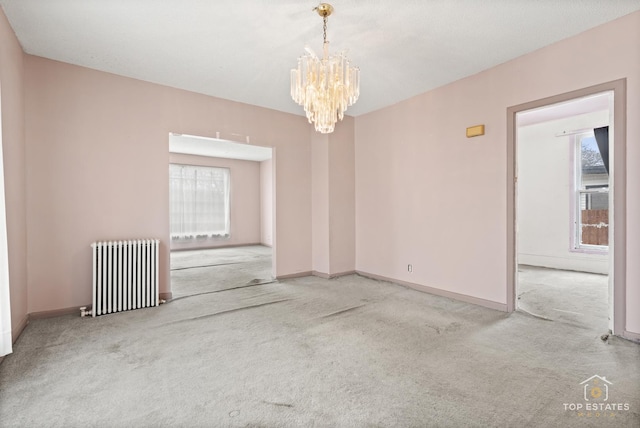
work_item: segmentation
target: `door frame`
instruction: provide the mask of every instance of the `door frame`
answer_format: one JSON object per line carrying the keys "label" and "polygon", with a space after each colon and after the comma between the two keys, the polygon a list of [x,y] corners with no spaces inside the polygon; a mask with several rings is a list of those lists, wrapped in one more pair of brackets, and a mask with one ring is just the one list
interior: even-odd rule
{"label": "door frame", "polygon": [[613,176],[610,182],[613,203],[610,207],[610,214],[613,219],[613,226],[609,231],[610,241],[614,243],[609,249],[610,257],[609,280],[613,285],[612,305],[613,315],[612,331],[615,335],[626,336],[626,192],[626,79],[616,80],[513,106],[507,108],[507,312],[516,311],[517,259],[517,245],[516,194],[517,132],[516,113],[523,111],[546,106],[608,91],[612,91],[614,95],[613,108],[613,148],[610,152],[610,161],[612,165]]}

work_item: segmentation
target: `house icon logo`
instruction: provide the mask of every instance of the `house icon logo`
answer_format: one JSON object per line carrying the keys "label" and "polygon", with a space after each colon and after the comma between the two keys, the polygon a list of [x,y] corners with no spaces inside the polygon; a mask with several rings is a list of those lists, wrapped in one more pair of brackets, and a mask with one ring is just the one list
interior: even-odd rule
{"label": "house icon logo", "polygon": [[580,385],[583,385],[583,392],[585,401],[607,401],[609,396],[609,385],[613,384],[605,378],[598,375],[594,375],[580,383]]}
{"label": "house icon logo", "polygon": [[563,403],[565,411],[575,412],[575,416],[583,418],[613,418],[618,417],[631,410],[631,405],[627,402],[609,402],[610,388],[613,384],[604,377],[598,375],[594,375],[583,381],[579,385],[583,387],[583,402],[575,402]]}

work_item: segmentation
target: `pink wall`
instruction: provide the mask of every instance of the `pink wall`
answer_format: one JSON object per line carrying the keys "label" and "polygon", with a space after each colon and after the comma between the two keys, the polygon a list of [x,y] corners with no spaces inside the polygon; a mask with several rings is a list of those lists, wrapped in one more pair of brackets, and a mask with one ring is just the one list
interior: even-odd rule
{"label": "pink wall", "polygon": [[24,115],[23,52],[3,12],[0,9],[0,79],[2,103],[2,140],[7,228],[9,255],[9,272],[12,325],[12,333],[14,338],[26,324],[27,316],[27,236],[26,209],[26,187],[25,122]]}
{"label": "pink wall", "polygon": [[312,140],[312,258],[312,268],[315,273],[328,276],[330,273],[330,249],[329,234],[330,228],[329,221],[329,135],[314,132],[311,136]]}
{"label": "pink wall", "polygon": [[[467,78],[356,119],[356,268],[360,271],[469,296],[505,306],[507,302],[506,271],[507,132],[506,113],[508,107],[616,79],[627,78],[627,276],[627,330],[640,333],[640,263],[632,263],[640,257],[640,206],[640,121],[634,119],[640,116],[640,13],[635,13]],[[470,139],[465,138],[465,127],[486,124],[486,135]],[[413,273],[406,272],[408,263],[413,264]]]}
{"label": "pink wall", "polygon": [[231,140],[250,137],[252,144],[276,148],[276,182],[277,240],[276,276],[311,271],[311,240],[310,157],[309,125],[303,117],[188,92],[32,56],[25,55],[25,84],[28,198],[27,211],[29,276],[28,281],[29,313],[84,305],[90,301],[91,289],[90,243],[96,240],[151,237],[161,238],[161,292],[169,291],[168,237],[169,233],[167,166],[169,162],[168,132],[215,137]]}
{"label": "pink wall", "polygon": [[330,221],[329,238],[330,274],[334,275],[355,272],[355,150],[354,139],[355,120],[351,117],[345,117],[329,137],[328,157],[329,165],[329,217]]}
{"label": "pink wall", "polygon": [[355,178],[354,119],[346,116],[344,120],[337,124],[334,133],[325,135],[317,133],[312,134],[312,203],[313,271],[322,276],[333,276],[355,272]]}
{"label": "pink wall", "polygon": [[[3,111],[5,147],[11,267],[14,319],[22,317],[27,300],[24,285],[28,260],[28,313],[85,305],[90,299],[90,243],[98,239],[157,237],[162,240],[162,290],[168,291],[168,232],[167,135],[171,132],[244,141],[248,135],[252,144],[274,147],[276,276],[295,275],[323,266],[329,274],[352,269],[506,305],[506,108],[514,105],[616,79],[627,77],[627,117],[640,116],[640,13],[636,13],[486,71],[390,107],[338,124],[337,131],[312,150],[322,152],[312,165],[311,152],[317,138],[303,117],[201,95],[22,54],[5,20],[0,21],[1,74]],[[640,121],[627,121],[627,203],[628,261],[640,259],[640,210],[640,145]],[[627,330],[640,333],[640,313],[632,303],[640,301],[640,263],[627,263]],[[482,123],[488,128],[484,137],[465,139],[465,127]],[[323,217],[312,218],[312,201]],[[24,117],[22,111],[22,66],[24,70]],[[312,242],[312,232],[322,245],[318,249]],[[414,273],[407,273],[407,263],[414,265]],[[593,61],[594,51],[602,57]]]}
{"label": "pink wall", "polygon": [[230,172],[230,237],[225,239],[217,238],[182,241],[171,240],[171,250],[218,247],[223,246],[255,244],[260,243],[261,211],[260,207],[261,203],[260,166],[259,162],[198,156],[170,153],[169,159],[170,163],[229,168]]}
{"label": "pink wall", "polygon": [[274,195],[273,182],[273,163],[272,159],[271,159],[260,162],[260,244],[271,247],[273,246],[273,199]]}

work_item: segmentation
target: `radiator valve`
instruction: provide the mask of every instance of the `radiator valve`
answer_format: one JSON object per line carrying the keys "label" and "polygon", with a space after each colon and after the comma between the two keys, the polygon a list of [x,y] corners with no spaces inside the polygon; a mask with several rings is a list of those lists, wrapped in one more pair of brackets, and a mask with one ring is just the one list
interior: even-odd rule
{"label": "radiator valve", "polygon": [[90,310],[87,311],[86,306],[84,306],[79,308],[80,312],[80,316],[83,317],[92,315],[92,311]]}

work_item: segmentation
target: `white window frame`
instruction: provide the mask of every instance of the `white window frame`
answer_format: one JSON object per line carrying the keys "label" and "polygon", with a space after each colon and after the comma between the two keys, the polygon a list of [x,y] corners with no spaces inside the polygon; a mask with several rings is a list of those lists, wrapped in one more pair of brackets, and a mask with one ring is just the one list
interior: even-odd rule
{"label": "white window frame", "polygon": [[601,245],[585,244],[581,243],[582,223],[582,195],[597,194],[605,194],[609,195],[609,208],[611,204],[610,189],[611,185],[609,180],[606,189],[582,189],[582,139],[586,137],[594,137],[593,131],[585,131],[572,136],[572,151],[573,167],[572,176],[573,176],[571,193],[572,197],[571,224],[571,251],[576,252],[596,254],[607,254],[609,250],[609,245]]}

